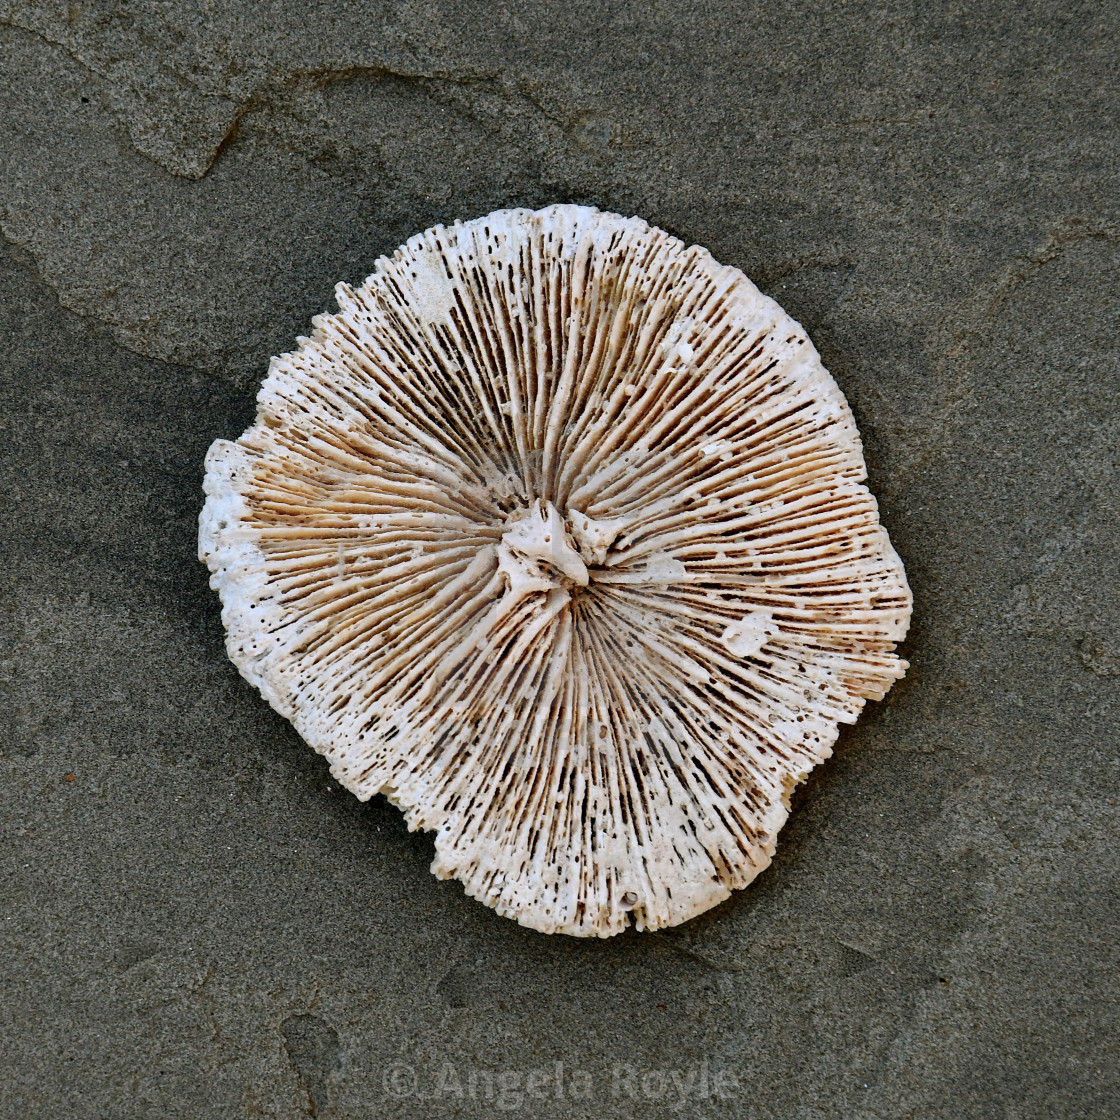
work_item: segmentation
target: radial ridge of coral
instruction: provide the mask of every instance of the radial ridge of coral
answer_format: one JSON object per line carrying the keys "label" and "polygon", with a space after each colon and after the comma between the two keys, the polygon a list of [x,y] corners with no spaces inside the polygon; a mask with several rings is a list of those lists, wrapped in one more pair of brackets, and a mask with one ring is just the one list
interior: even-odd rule
{"label": "radial ridge of coral", "polygon": [[208,456],[199,550],[221,595],[230,656],[243,674],[329,763],[336,779],[362,799],[381,792],[403,809],[410,827],[435,830],[435,875],[460,879],[469,894],[538,931],[597,936],[675,925],[713,906],[768,866],[796,783],[829,754],[838,730],[906,671],[893,649],[907,631],[912,599],[868,488],[859,435],[844,398],[801,328],[737,270],[643,222],[572,205],[508,211],[416,235],[357,288],[337,286],[338,314],[318,316],[297,350],[274,360],[259,395],[257,422],[235,442],[216,440]]}

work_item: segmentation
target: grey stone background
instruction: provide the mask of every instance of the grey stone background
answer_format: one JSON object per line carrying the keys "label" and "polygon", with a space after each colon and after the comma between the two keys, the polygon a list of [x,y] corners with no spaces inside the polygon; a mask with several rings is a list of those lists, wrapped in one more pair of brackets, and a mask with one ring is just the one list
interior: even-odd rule
{"label": "grey stone background", "polygon": [[[1106,3],[552,0],[548,2],[0,3],[0,1116],[13,1119],[445,1116],[841,1118],[1110,1118],[1120,1115],[1117,840],[1120,587],[1120,7]],[[752,887],[685,927],[594,944],[541,936],[508,922],[427,874],[432,847],[382,801],[359,805],[225,660],[217,600],[194,553],[203,453],[215,436],[235,437],[252,418],[254,385],[345,280],[361,281],[379,255],[436,221],[568,200],[640,215],[744,270],[804,324],[857,412],[875,491],[916,593],[908,678],[840,739],[836,756],[799,791],[773,867]]]}

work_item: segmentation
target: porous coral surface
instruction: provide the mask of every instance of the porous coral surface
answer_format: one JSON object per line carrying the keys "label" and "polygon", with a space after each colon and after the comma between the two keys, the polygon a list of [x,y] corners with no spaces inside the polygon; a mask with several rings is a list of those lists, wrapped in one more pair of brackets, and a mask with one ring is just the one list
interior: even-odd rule
{"label": "porous coral surface", "polygon": [[218,440],[209,453],[199,550],[222,597],[230,657],[359,798],[383,793],[404,809],[410,826],[436,831],[435,874],[460,879],[469,893],[528,927],[591,937],[677,924],[714,905],[768,866],[793,786],[830,753],[840,723],[851,722],[907,668],[893,651],[909,626],[910,591],[866,485],[860,438],[845,400],[802,329],[742,274],[644,222],[577,206],[503,211],[415,236],[356,289],[338,285],[339,313],[316,317],[313,336],[274,362],[258,398],[258,420],[237,442]]}

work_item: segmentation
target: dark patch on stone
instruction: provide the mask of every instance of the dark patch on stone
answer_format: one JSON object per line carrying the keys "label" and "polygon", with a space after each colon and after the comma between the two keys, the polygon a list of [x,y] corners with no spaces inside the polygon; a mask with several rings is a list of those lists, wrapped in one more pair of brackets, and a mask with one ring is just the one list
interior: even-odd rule
{"label": "dark patch on stone", "polygon": [[836,944],[836,972],[839,977],[846,978],[869,969],[877,963],[874,956],[838,940]]}
{"label": "dark patch on stone", "polygon": [[308,1099],[307,1114],[312,1117],[323,1116],[327,1108],[329,1079],[341,1066],[341,1051],[338,1032],[322,1019],[311,1014],[289,1016],[279,1026],[289,1060]]}
{"label": "dark patch on stone", "polygon": [[479,1001],[480,992],[477,976],[469,969],[462,966],[456,966],[445,973],[436,985],[436,991],[448,1007],[455,1009],[471,1006]]}
{"label": "dark patch on stone", "polygon": [[852,284],[856,271],[855,266],[849,262],[836,260],[810,261],[778,265],[758,276],[756,281],[763,292],[778,302],[788,313],[808,330],[820,351],[823,341],[821,331]]}
{"label": "dark patch on stone", "polygon": [[123,973],[155,955],[160,951],[160,947],[153,939],[142,937],[125,937],[118,946],[114,959],[114,962],[119,971]]}

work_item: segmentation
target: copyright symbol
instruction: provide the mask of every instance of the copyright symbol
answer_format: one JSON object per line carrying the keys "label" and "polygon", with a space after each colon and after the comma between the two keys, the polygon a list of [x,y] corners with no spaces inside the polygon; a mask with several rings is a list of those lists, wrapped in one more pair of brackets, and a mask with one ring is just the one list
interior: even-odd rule
{"label": "copyright symbol", "polygon": [[417,1079],[415,1069],[407,1064],[397,1063],[385,1069],[383,1076],[383,1087],[386,1093],[398,1099],[402,1099],[415,1094],[417,1087]]}

